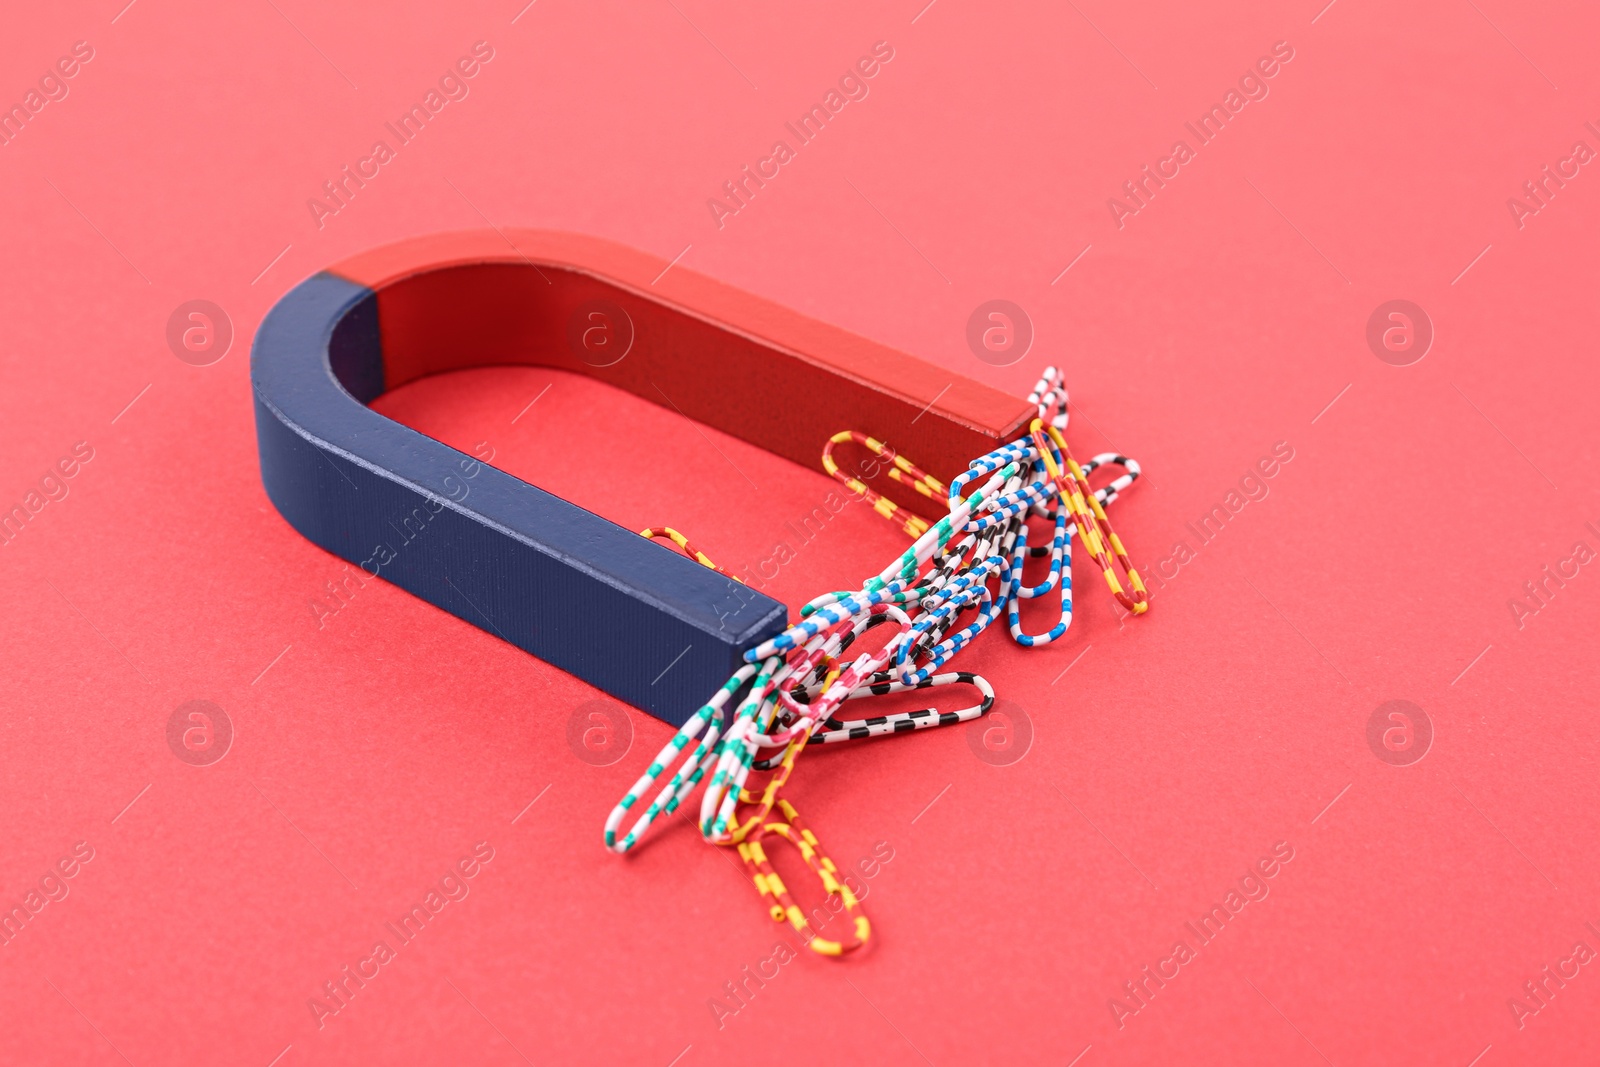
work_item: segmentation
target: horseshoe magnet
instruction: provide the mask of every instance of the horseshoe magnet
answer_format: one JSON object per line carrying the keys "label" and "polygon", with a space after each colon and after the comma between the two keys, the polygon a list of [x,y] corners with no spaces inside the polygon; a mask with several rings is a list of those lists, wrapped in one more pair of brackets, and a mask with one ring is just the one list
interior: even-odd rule
{"label": "horseshoe magnet", "polygon": [[787,624],[787,606],[578,506],[390,419],[366,406],[383,392],[427,375],[485,365],[528,364],[586,374],[814,469],[830,436],[854,428],[909,454],[946,482],[970,459],[1018,436],[1036,409],[1025,402],[642,252],[587,236],[510,229],[444,234],[403,241],[346,260],[298,284],[273,307],[257,330],[250,362],[262,477],[268,497],[291,526],[320,547],[674,725],[680,725],[741,663],[741,652],[779,633]]}

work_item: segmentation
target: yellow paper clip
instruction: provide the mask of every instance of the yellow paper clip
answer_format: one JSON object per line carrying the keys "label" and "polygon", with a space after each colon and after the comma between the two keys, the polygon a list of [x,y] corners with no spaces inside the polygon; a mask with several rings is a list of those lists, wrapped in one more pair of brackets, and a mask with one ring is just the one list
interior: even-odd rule
{"label": "yellow paper clip", "polygon": [[[1059,492],[1074,518],[1080,538],[1099,564],[1113,596],[1133,614],[1141,614],[1148,610],[1148,592],[1080,467],[1072,456],[1060,431],[1037,418],[1030,424],[1030,433]],[[1128,578],[1133,593],[1126,592],[1117,577],[1116,566],[1120,566]],[[1064,471],[1056,462],[1050,445],[1052,441],[1059,450],[1068,471]],[[1112,563],[1111,554],[1116,556],[1117,564]]]}
{"label": "yellow paper clip", "polygon": [[[837,868],[823,850],[815,835],[802,822],[789,801],[779,799],[778,804],[786,822],[763,823],[755,834],[739,844],[738,848],[756,888],[769,907],[769,913],[774,921],[788,921],[815,953],[836,958],[861,947],[870,937],[872,926],[861,910],[859,899],[839,877]],[[819,878],[827,894],[838,899],[851,926],[851,937],[842,941],[821,937],[795,902],[767,857],[761,841],[769,834],[775,834],[796,846],[805,862]]]}

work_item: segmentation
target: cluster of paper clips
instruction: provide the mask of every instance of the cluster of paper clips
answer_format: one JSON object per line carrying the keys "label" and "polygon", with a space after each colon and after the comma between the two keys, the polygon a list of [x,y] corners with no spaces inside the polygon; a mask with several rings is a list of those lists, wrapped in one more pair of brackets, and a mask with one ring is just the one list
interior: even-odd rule
{"label": "cluster of paper clips", "polygon": [[[1004,613],[1013,639],[1026,648],[1050,644],[1066,633],[1073,616],[1071,542],[1081,540],[1117,601],[1135,615],[1148,609],[1148,595],[1104,509],[1141,475],[1136,461],[1110,452],[1079,464],[1066,446],[1067,394],[1058,371],[1049,367],[1029,398],[1040,409],[1025,435],[977,459],[947,487],[870,436],[847,430],[829,440],[822,459],[826,470],[914,540],[910,547],[858,590],[825,593],[803,606],[797,623],[744,654],[745,664],[689,719],[612,811],[604,826],[605,845],[617,853],[629,852],[658,817],[675,812],[704,780],[698,828],[710,844],[735,847],[775,921],[788,921],[815,952],[834,957],[861,947],[872,931],[856,897],[791,804],[780,796],[806,746],[861,740],[969,721],[985,714],[995,701],[991,684],[977,674],[940,669]],[[823,938],[772,867],[762,842],[777,839],[790,841],[822,884],[831,903],[812,915],[845,912],[850,930],[840,939]],[[841,471],[833,456],[835,446],[851,441],[888,461],[888,477],[948,506],[948,515],[931,524]],[[840,716],[846,701],[950,685],[971,686],[979,701],[954,712],[928,708],[853,720]],[[1044,633],[1024,633],[1020,603],[1059,590],[1060,613]],[[880,625],[894,631],[877,651],[845,656],[859,636]],[[643,535],[668,538],[705,566],[720,569],[676,530],[651,528]],[[1049,557],[1043,581],[1024,584],[1025,562]],[[1089,475],[1104,467],[1119,467],[1122,473],[1098,490],[1090,488]],[[628,813],[655,792],[629,830],[621,831]],[[1047,529],[1034,544],[1030,517]],[[764,783],[752,784],[753,772],[770,773]]]}

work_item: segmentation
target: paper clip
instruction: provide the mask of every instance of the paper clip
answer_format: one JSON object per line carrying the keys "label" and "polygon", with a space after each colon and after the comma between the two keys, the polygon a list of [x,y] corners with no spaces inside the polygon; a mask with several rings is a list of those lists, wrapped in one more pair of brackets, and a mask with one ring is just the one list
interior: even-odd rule
{"label": "paper clip", "polygon": [[690,543],[685,535],[670,527],[651,527],[640,532],[643,537],[653,540],[663,538],[669,539],[688,556],[704,566],[743,584],[743,580],[719,567],[703,552]]}
{"label": "paper clip", "polygon": [[[1148,609],[1148,592],[1110,523],[1102,506],[1088,485],[1086,475],[1071,455],[1060,432],[1036,418],[1030,426],[1030,433],[1051,477],[1055,481],[1064,501],[1068,502],[1076,520],[1077,532],[1098,563],[1115,598],[1132,613],[1141,614]],[[1133,594],[1126,593],[1116,575],[1116,570],[1105,547],[1106,542],[1110,544],[1120,566],[1128,577]],[[1058,447],[1066,470],[1056,463],[1051,441]]]}
{"label": "paper clip", "polygon": [[[871,924],[861,911],[859,899],[840,878],[833,862],[823,851],[816,837],[801,821],[793,806],[786,800],[779,799],[778,804],[786,822],[763,822],[752,835],[738,845],[738,850],[757,889],[768,906],[771,919],[780,922],[786,919],[813,951],[824,956],[839,956],[859,948],[870,938]],[[777,835],[795,846],[808,866],[821,881],[827,894],[838,898],[851,925],[851,937],[844,941],[822,938],[812,927],[806,915],[795,902],[767,857],[761,841],[769,834]]]}
{"label": "paper clip", "polygon": [[[719,839],[713,843],[736,844],[742,841],[768,818],[780,790],[787,784],[798,758],[811,739],[812,733],[808,728],[787,744],[776,764],[776,771],[763,788],[761,796],[758,800],[751,790],[740,788],[739,802],[756,804],[756,812],[742,823],[735,818],[736,825],[731,828],[726,839]],[[828,672],[821,688],[825,692],[839,676],[841,670],[836,663]],[[756,769],[769,769],[756,765]]]}
{"label": "paper clip", "polygon": [[[1006,616],[1013,638],[1024,647],[1048,646],[1065,632],[1073,615],[1070,538],[1079,537],[1100,568],[1113,595],[1134,614],[1147,611],[1149,594],[1106,515],[1106,507],[1141,475],[1137,462],[1108,452],[1079,465],[1066,446],[1067,395],[1059,373],[1050,368],[1030,397],[1039,412],[1024,434],[972,460],[946,487],[872,437],[848,431],[833,436],[823,457],[828,472],[915,538],[894,561],[856,589],[822,594],[802,606],[799,621],[741,653],[745,663],[679,731],[612,812],[605,825],[605,844],[614,851],[627,852],[658,815],[671,813],[705,779],[698,826],[707,843],[736,848],[773,921],[787,921],[818,955],[839,957],[864,945],[872,930],[858,899],[783,793],[806,747],[908,733],[975,720],[993,708],[994,688],[980,675],[964,671],[935,673],[992,623]],[[863,445],[886,462],[891,478],[943,503],[946,514],[926,523],[840,471],[832,456],[833,446],[848,441]],[[839,709],[848,701],[962,683],[978,690],[979,702],[950,712],[933,707],[846,719]],[[825,905],[803,913],[769,860],[768,837],[793,844],[826,892]],[[1021,630],[1020,603],[1060,588],[1060,620],[1046,633],[1028,634]],[[847,658],[846,653],[865,632],[886,624],[896,631],[876,650]],[[644,535],[666,537],[708,568],[716,566],[676,531],[661,527]],[[849,931],[839,939],[823,938],[812,923],[843,912]],[[627,812],[654,790],[655,798],[627,834],[617,839]],[[1025,561],[1050,558],[1043,581],[1023,584]],[[1124,471],[1097,490],[1088,485],[1089,474],[1109,464]],[[1049,523],[1049,543],[1031,544],[1030,521]],[[771,775],[747,786],[754,771]]]}
{"label": "paper clip", "polygon": [[[756,665],[746,665],[733,675],[663,748],[609,816],[604,829],[605,848],[618,853],[625,853],[631,849],[659,815],[673,813],[709,770],[716,758],[715,748],[723,723],[725,706],[730,698],[746,685],[757,672]],[[626,814],[661,778],[678,761],[683,749],[693,741],[703,728],[705,733],[635,824],[619,841],[616,835]]]}
{"label": "paper clip", "polygon": [[[1006,580],[1008,584],[1008,623],[1013,640],[1025,647],[1038,647],[1052,643],[1064,635],[1072,623],[1072,588],[1070,543],[1068,537],[1067,508],[1061,506],[1059,495],[1045,514],[1055,528],[1050,545],[1030,546],[1028,537],[1029,532],[1025,522],[1017,526],[1008,554],[1011,561]],[[1021,601],[1047,595],[1058,583],[1060,587],[1060,607],[1058,620],[1046,633],[1028,634],[1022,630]],[[1032,586],[1023,585],[1023,572],[1027,558],[1038,558],[1045,555],[1050,557],[1050,568],[1044,581]]]}
{"label": "paper clip", "polygon": [[980,699],[977,704],[954,711],[941,712],[936,707],[869,717],[859,720],[841,720],[832,715],[822,724],[826,727],[812,736],[813,743],[823,744],[877,737],[969,721],[984,715],[992,706],[995,697],[992,687],[981,675],[959,671],[934,676],[911,687],[894,680],[891,671],[873,675],[869,685],[857,688],[850,695],[850,699],[868,695],[880,696],[953,684],[966,684],[978,689]]}
{"label": "paper clip", "polygon": [[[894,680],[891,672],[880,672],[870,677],[868,685],[858,687],[849,695],[851,700],[866,696],[878,696],[953,684],[970,684],[979,691],[980,699],[977,704],[954,711],[941,711],[934,707],[898,712],[861,719],[839,719],[837,714],[817,723],[808,743],[812,745],[827,744],[879,737],[971,721],[988,712],[994,703],[993,687],[982,676],[967,672],[954,672],[936,675],[917,685],[909,686]],[[764,771],[779,767],[788,754],[786,749],[783,755],[753,762],[753,770]]]}
{"label": "paper clip", "polygon": [[1060,371],[1054,366],[1046,366],[1041,377],[1027,398],[1029,403],[1039,406],[1041,418],[1053,411],[1050,424],[1059,430],[1065,431],[1069,422],[1068,405],[1068,394]]}
{"label": "paper clip", "polygon": [[874,438],[856,431],[845,430],[833,435],[824,447],[822,462],[827,473],[868,502],[877,513],[897,524],[909,537],[918,538],[929,529],[929,522],[907,510],[840,469],[832,454],[836,445],[849,441],[861,445],[890,464],[886,472],[891,479],[908,486],[930,499],[943,504],[947,490],[943,484]]}

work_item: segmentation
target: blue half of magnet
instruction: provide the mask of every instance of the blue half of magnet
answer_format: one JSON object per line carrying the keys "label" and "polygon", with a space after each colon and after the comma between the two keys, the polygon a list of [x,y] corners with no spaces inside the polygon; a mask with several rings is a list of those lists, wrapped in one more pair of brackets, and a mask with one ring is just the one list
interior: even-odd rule
{"label": "blue half of magnet", "polygon": [[742,651],[784,629],[785,605],[602,518],[369,409],[365,404],[382,393],[383,372],[376,293],[326,272],[301,283],[272,309],[256,335],[251,362],[262,478],[268,497],[292,527],[318,546],[675,726],[681,724],[740,666]]}

